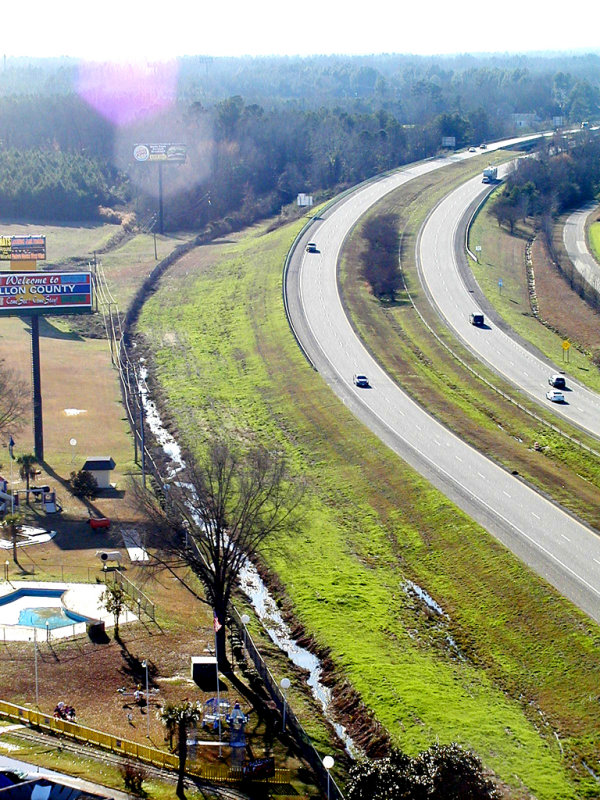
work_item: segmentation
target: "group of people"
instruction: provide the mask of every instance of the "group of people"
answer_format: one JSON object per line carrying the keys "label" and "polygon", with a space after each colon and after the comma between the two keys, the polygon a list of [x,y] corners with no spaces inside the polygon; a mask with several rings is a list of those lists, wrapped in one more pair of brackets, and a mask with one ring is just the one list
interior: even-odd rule
{"label": "group of people", "polygon": [[66,704],[60,700],[54,710],[54,717],[57,719],[61,719],[69,721],[74,722],[76,718],[75,708]]}

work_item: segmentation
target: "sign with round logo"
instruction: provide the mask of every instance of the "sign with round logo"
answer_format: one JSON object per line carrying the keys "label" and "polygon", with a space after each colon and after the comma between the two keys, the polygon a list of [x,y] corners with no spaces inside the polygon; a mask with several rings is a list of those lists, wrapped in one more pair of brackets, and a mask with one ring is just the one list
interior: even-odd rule
{"label": "sign with round logo", "polygon": [[148,160],[150,155],[150,150],[146,145],[140,144],[140,145],[135,146],[133,153],[135,161],[143,162]]}

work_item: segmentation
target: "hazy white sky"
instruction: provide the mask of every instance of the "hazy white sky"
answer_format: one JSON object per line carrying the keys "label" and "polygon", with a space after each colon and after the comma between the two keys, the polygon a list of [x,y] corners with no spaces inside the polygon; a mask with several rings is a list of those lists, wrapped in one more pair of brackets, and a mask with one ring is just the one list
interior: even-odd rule
{"label": "hazy white sky", "polygon": [[163,60],[182,55],[290,55],[390,53],[434,54],[474,52],[521,52],[545,50],[590,50],[600,48],[597,32],[598,10],[597,0],[583,0],[571,7],[562,3],[558,7],[517,0],[491,5],[476,0],[448,2],[415,0],[334,0],[295,2],[288,0],[214,0],[136,1],[126,0],[24,0],[23,4],[9,0],[3,4],[1,19],[4,33],[1,54],[39,57],[64,55],[95,60]]}

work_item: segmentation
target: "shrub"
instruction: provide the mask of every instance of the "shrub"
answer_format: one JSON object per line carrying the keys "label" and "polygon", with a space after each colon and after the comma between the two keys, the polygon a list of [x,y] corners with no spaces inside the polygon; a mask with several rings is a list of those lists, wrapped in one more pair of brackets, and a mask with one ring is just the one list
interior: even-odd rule
{"label": "shrub", "polygon": [[89,472],[81,469],[78,473],[71,472],[69,483],[72,492],[75,496],[83,498],[93,498],[96,496],[98,489],[98,485],[94,476]]}
{"label": "shrub", "polygon": [[147,779],[148,775],[147,771],[143,766],[133,762],[128,761],[122,766],[120,770],[123,780],[125,788],[137,795],[144,797],[146,793],[143,788],[143,782]]}

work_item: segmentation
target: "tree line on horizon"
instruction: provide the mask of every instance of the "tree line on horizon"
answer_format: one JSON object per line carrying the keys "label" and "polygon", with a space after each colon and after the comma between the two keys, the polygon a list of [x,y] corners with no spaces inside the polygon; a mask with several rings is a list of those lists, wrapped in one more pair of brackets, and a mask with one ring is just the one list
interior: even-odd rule
{"label": "tree line on horizon", "polygon": [[[77,94],[77,64],[70,60],[9,60],[0,77],[0,213],[4,216],[25,216],[41,220],[97,220],[102,206],[130,205],[145,214],[156,209],[156,165],[134,163],[132,152],[136,142],[184,142],[187,146],[187,163],[164,167],[165,229],[198,229],[213,225],[233,229],[280,211],[302,192],[324,197],[373,175],[439,153],[443,136],[455,136],[457,148],[514,133],[512,113],[528,113],[542,126],[559,114],[566,122],[593,119],[600,114],[599,57],[592,56],[548,59],[517,57],[430,59],[401,56],[181,60],[177,99],[166,111],[157,107],[165,100],[157,93],[156,108],[146,105],[125,126],[113,123]],[[129,103],[132,89],[115,86],[115,101]]]}

